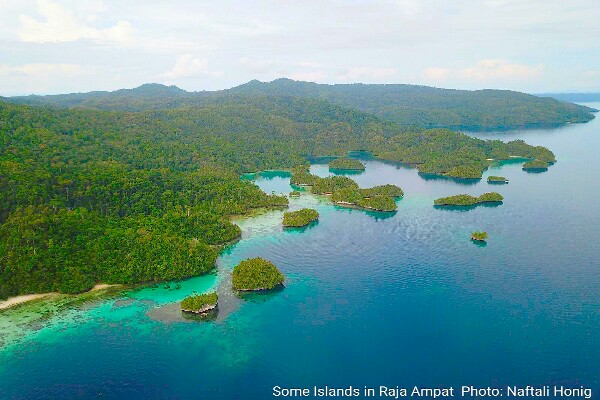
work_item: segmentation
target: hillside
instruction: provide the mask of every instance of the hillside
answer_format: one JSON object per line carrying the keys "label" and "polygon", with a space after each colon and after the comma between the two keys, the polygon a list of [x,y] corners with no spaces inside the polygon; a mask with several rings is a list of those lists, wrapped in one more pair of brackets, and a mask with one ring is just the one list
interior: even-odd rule
{"label": "hillside", "polygon": [[539,94],[536,96],[545,97],[550,97],[556,99],[560,101],[569,102],[577,102],[581,103],[590,102],[600,102],[600,93],[545,93],[543,94]]}
{"label": "hillside", "polygon": [[[76,293],[88,290],[97,283],[135,283],[177,279],[209,272],[213,268],[219,246],[238,237],[241,231],[226,218],[259,207],[287,206],[287,197],[264,194],[255,184],[239,179],[239,174],[268,169],[290,168],[307,163],[307,156],[344,155],[351,150],[364,149],[383,159],[410,163],[423,172],[454,177],[479,178],[489,163],[488,158],[506,158],[514,154],[552,162],[555,156],[546,148],[529,146],[523,142],[484,141],[445,129],[408,129],[363,112],[337,106],[323,100],[297,97],[232,97],[193,107],[134,112],[38,107],[0,102],[0,279],[0,299],[19,294],[54,291]],[[162,98],[150,90],[146,98]]]}
{"label": "hillside", "polygon": [[155,84],[147,84],[134,89],[125,89],[112,92],[96,92],[63,95],[14,97],[8,100],[16,103],[71,108],[75,107],[107,110],[138,111],[200,106],[208,104],[219,104],[233,100],[246,101],[250,98],[279,97],[296,97],[318,99],[347,108],[369,113],[402,126],[435,127],[476,130],[503,129],[518,127],[537,127],[586,122],[594,118],[591,108],[559,101],[551,98],[535,96],[518,92],[499,90],[482,90],[474,91],[443,89],[423,86],[392,84],[347,84],[327,85],[283,79],[278,79],[271,82],[262,82],[255,80],[233,88],[221,91],[187,92],[182,89]]}

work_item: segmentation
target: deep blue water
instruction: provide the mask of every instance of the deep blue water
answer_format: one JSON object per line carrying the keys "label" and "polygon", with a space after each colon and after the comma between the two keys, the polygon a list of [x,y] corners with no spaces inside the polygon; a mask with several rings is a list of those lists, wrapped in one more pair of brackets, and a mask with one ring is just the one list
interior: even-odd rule
{"label": "deep blue water", "polygon": [[[600,202],[600,120],[548,130],[479,134],[481,138],[519,139],[551,148],[559,161],[543,174],[524,173],[519,162],[491,168],[485,175],[503,175],[510,179],[509,185],[465,184],[443,179],[422,179],[415,170],[369,159],[365,173],[351,176],[363,187],[393,182],[406,191],[395,214],[381,214],[341,208],[306,193],[291,202],[291,208],[316,207],[321,215],[319,223],[304,230],[285,231],[280,227],[281,212],[276,211],[239,222],[245,237],[219,257],[219,274],[184,281],[179,289],[161,287],[132,292],[123,300],[112,300],[64,314],[0,349],[0,399],[80,398],[131,399],[270,399],[273,386],[292,387],[405,386],[444,387],[453,386],[560,385],[592,387],[595,398],[600,392]],[[236,262],[257,255],[273,261],[286,275],[286,288],[281,292],[239,299],[229,294],[228,276]],[[205,291],[217,286],[223,300],[218,320],[211,322],[186,321],[178,314],[176,303],[192,291]],[[503,205],[463,211],[434,209],[434,198],[461,193],[478,194],[496,190],[506,197]],[[267,192],[290,192],[289,179],[280,174],[266,174],[255,181]],[[468,239],[473,230],[486,230],[490,236],[487,246],[477,246]],[[329,173],[325,165],[313,165],[313,171],[323,176]]]}

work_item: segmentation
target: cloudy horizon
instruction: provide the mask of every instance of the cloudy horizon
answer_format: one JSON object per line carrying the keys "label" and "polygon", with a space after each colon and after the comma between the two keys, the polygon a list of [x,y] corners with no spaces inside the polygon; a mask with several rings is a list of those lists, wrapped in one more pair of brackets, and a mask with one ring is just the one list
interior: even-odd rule
{"label": "cloudy horizon", "polygon": [[554,1],[484,0],[464,0],[449,3],[441,0],[398,0],[394,1],[324,0],[289,1],[259,0],[254,2],[218,1],[187,2],[182,0],[167,3],[155,0],[148,1],[141,7],[132,1],[66,0],[0,1],[0,96],[67,93],[130,88],[151,82],[177,86],[189,91],[226,89],[255,79],[267,81],[283,77],[320,83],[400,83],[462,89],[508,89],[532,93],[600,91],[600,47],[596,39],[600,34],[600,2],[593,0]]}

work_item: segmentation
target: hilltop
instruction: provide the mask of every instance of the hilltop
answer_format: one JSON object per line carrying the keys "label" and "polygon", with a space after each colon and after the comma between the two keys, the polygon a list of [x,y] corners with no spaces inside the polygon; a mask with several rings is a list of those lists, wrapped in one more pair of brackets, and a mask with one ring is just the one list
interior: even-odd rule
{"label": "hilltop", "polygon": [[402,84],[320,84],[282,78],[269,82],[254,80],[230,89],[214,91],[188,92],[177,87],[158,84],[146,84],[133,89],[123,89],[111,92],[97,92],[42,96],[7,97],[7,101],[32,105],[41,105],[65,108],[91,108],[105,110],[137,112],[151,110],[190,107],[227,102],[286,97],[306,98],[323,101],[346,108],[367,113],[402,126],[413,126],[429,128],[439,127],[476,130],[503,129],[518,127],[537,127],[586,122],[594,118],[593,109],[547,97],[541,97],[513,91],[488,89],[471,91]]}

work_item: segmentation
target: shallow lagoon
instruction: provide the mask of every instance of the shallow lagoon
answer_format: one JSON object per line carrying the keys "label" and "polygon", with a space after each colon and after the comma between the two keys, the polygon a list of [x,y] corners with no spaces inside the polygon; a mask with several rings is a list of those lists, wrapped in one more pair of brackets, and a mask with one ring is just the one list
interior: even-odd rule
{"label": "shallow lagoon", "polygon": [[[0,398],[176,398],[270,398],[272,386],[425,386],[434,387],[468,385],[486,386],[559,384],[588,386],[600,392],[600,212],[597,205],[600,194],[596,175],[600,168],[600,121],[548,130],[478,134],[482,138],[521,139],[551,148],[559,161],[544,174],[523,173],[520,163],[504,163],[488,170],[480,182],[460,182],[444,179],[424,179],[412,168],[366,159],[367,171],[352,176],[362,188],[391,182],[406,191],[396,213],[383,214],[339,207],[307,193],[291,201],[291,209],[314,207],[321,213],[319,223],[302,230],[282,230],[280,210],[237,221],[243,231],[243,239],[222,253],[217,274],[130,292],[121,298],[92,303],[33,327],[17,323],[16,314],[0,314],[0,334],[5,343],[0,355]],[[287,275],[286,287],[282,292],[239,298],[228,291],[231,268],[240,260],[259,255],[272,261]],[[220,312],[216,321],[207,323],[185,320],[177,311],[177,302],[194,291],[201,292],[213,288],[220,292]],[[434,209],[434,198],[461,193],[476,195],[496,190],[506,198],[502,206],[459,210]],[[255,180],[266,192],[291,192],[288,175],[266,172]],[[490,236],[486,247],[477,246],[468,239],[473,230],[486,230]],[[508,185],[490,185],[484,180],[489,175],[503,175],[511,181]],[[322,176],[330,174],[326,163],[312,166],[312,172]]]}

